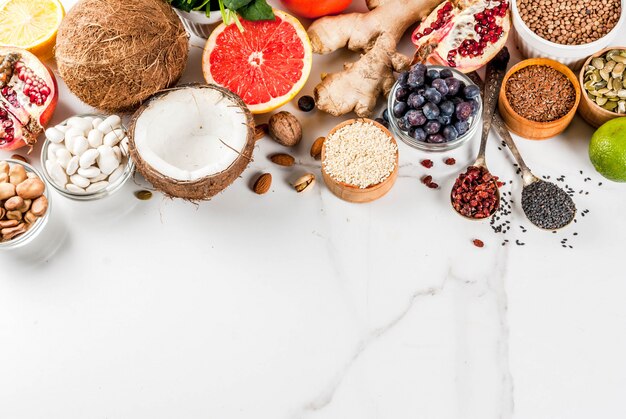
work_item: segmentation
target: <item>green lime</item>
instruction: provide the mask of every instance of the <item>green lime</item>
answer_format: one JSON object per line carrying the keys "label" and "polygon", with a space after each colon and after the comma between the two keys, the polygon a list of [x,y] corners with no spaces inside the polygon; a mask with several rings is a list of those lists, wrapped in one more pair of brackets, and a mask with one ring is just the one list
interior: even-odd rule
{"label": "green lime", "polygon": [[593,134],[589,147],[589,155],[592,163],[597,171],[605,177],[610,180],[618,182],[626,182],[626,117],[621,117],[609,121],[603,125]]}

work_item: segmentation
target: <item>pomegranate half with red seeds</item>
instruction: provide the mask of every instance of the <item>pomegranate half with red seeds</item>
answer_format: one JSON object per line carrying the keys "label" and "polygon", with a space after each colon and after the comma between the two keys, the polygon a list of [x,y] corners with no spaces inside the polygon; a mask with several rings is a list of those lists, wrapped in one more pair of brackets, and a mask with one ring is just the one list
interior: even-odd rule
{"label": "pomegranate half with red seeds", "polygon": [[11,47],[0,47],[0,149],[9,150],[14,150],[24,146],[33,146],[36,142],[38,137],[52,116],[57,103],[58,93],[56,81],[53,74],[31,53],[22,49]]}
{"label": "pomegranate half with red seeds", "polygon": [[510,16],[510,6],[507,0],[448,0],[439,5],[416,29],[412,36],[412,40],[418,49],[415,55],[416,61],[455,67],[466,74],[483,66],[492,59],[505,44],[511,27]]}

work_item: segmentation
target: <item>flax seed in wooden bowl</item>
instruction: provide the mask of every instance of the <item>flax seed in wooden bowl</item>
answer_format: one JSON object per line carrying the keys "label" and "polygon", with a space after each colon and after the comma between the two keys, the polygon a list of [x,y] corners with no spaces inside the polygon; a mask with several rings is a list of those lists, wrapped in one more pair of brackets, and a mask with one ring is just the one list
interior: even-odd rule
{"label": "flax seed in wooden bowl", "polygon": [[564,131],[571,122],[575,114],[581,98],[581,89],[576,76],[568,67],[554,60],[542,58],[535,58],[522,61],[511,68],[507,73],[503,81],[499,96],[499,111],[510,131],[522,137],[535,140],[541,140],[553,137]]}
{"label": "flax seed in wooden bowl", "polygon": [[324,143],[321,156],[322,164],[322,176],[327,187],[338,197],[346,201],[357,203],[371,202],[385,195],[394,185],[398,172],[398,149],[396,141],[388,130],[377,122],[367,119],[350,119],[338,125],[330,131]]}
{"label": "flax seed in wooden bowl", "polygon": [[[613,50],[620,51],[620,59],[626,60],[626,47],[612,47],[606,48],[594,54],[587,59],[580,71],[579,76],[579,82],[582,89],[582,99],[578,111],[585,121],[596,128],[613,119],[622,116],[626,116],[625,114],[605,109],[592,100],[585,85],[585,76],[590,65],[595,58],[605,57],[608,52]],[[622,71],[622,76],[617,78],[622,85],[623,91],[626,91],[626,72]],[[612,80],[615,78],[611,76],[610,79]],[[626,100],[625,98],[621,100]]]}

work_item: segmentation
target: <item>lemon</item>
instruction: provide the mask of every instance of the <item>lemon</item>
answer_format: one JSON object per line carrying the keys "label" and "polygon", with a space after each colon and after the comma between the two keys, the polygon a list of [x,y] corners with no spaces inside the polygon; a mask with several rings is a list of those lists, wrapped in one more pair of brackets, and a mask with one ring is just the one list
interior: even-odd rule
{"label": "lemon", "polygon": [[607,179],[618,182],[626,182],[626,117],[621,117],[609,121],[600,127],[593,135],[589,147],[589,156],[596,170]]}
{"label": "lemon", "polygon": [[0,0],[0,45],[7,46],[14,46],[26,49],[34,54],[41,60],[47,60],[53,57],[53,50],[56,40],[57,30],[65,14],[64,8],[58,0]]}

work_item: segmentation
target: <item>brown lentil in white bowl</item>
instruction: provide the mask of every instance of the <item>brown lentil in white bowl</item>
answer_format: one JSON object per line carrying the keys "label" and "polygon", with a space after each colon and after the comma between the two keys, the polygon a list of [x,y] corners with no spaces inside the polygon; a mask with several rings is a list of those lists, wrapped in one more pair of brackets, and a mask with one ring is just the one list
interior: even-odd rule
{"label": "brown lentil in white bowl", "polygon": [[[583,1],[565,0],[511,0],[511,6],[515,41],[523,56],[530,58],[549,58],[560,62],[575,70],[581,67],[587,57],[606,47],[613,41],[624,24],[626,17],[624,11],[626,7],[626,0],[587,0]],[[556,3],[557,7],[569,7],[580,8],[586,17],[587,13],[584,6],[599,3],[604,7],[614,2],[619,5],[613,12],[617,13],[616,22],[612,24],[613,18],[604,24],[604,30],[601,23],[593,24],[589,29],[585,29],[590,22],[575,21],[568,23],[552,18],[548,18],[549,13],[541,12],[541,6],[553,7]],[[576,34],[577,26],[581,28],[578,35],[563,39],[563,32]],[[526,23],[521,12],[522,7],[527,19],[535,19],[531,22]],[[547,39],[534,32],[532,28],[552,39]],[[610,10],[606,8],[606,12],[595,12],[609,14]],[[529,12],[526,5],[535,10]],[[558,26],[558,32],[555,38],[554,34]],[[566,44],[571,40],[573,45]],[[552,28],[552,34],[547,33]],[[553,23],[558,20],[558,24]],[[592,42],[587,42],[588,38]]]}

